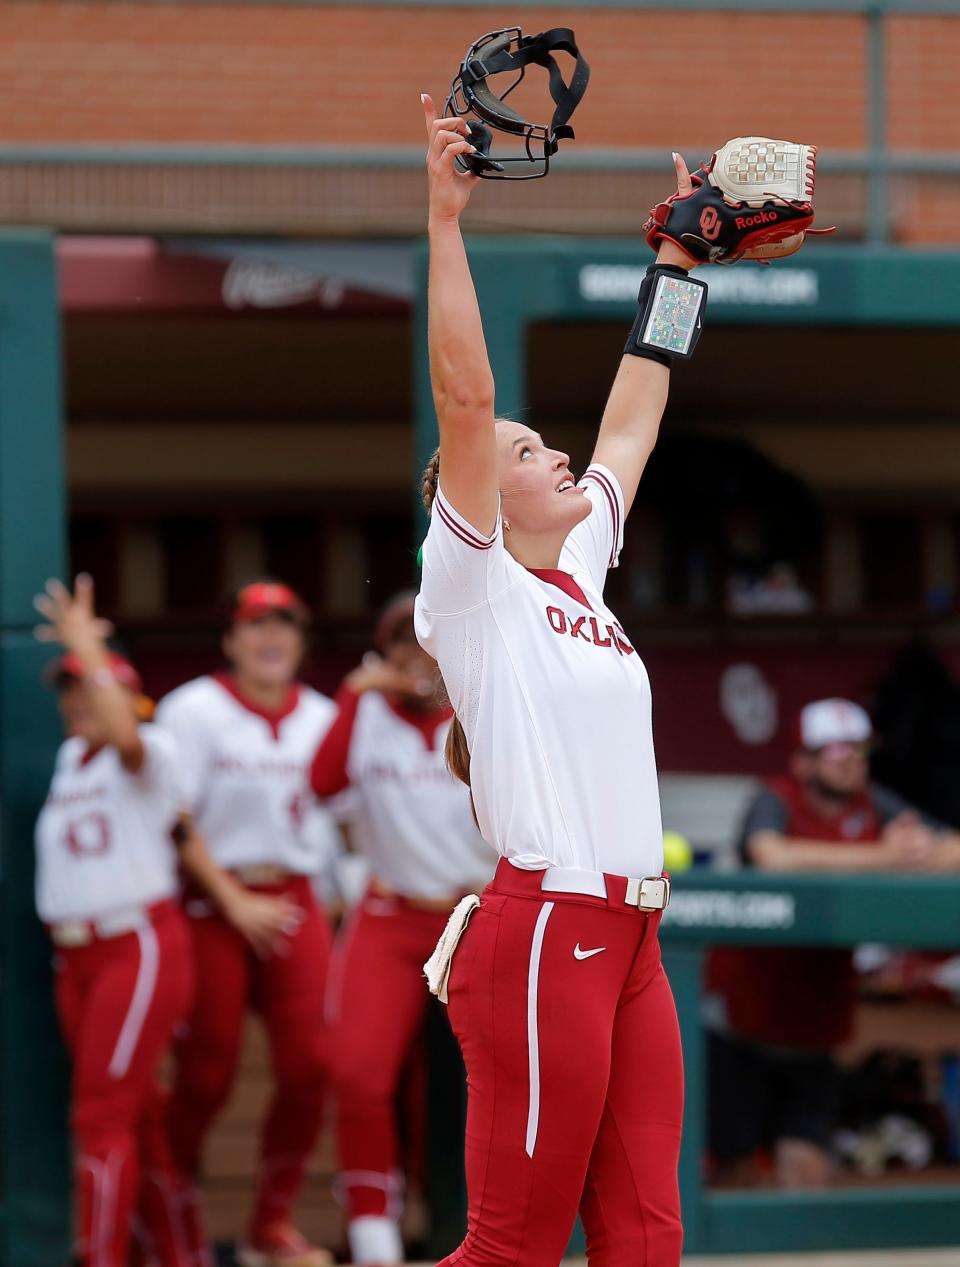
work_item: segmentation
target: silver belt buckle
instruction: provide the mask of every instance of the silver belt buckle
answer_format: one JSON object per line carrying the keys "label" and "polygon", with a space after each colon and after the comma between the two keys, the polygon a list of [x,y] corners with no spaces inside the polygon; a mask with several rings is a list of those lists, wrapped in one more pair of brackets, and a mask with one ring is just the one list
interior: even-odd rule
{"label": "silver belt buckle", "polygon": [[626,900],[627,904],[636,906],[642,911],[665,910],[670,900],[670,881],[668,876],[648,876],[642,879],[627,879]]}
{"label": "silver belt buckle", "polygon": [[88,923],[80,920],[68,920],[54,923],[51,927],[51,939],[58,948],[74,948],[90,944],[93,938],[92,932]]}

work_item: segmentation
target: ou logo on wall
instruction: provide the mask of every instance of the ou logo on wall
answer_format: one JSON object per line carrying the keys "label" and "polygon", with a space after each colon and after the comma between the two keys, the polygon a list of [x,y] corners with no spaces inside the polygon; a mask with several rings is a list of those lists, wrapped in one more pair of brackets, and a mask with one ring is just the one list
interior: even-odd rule
{"label": "ou logo on wall", "polygon": [[756,666],[744,663],[732,665],[725,669],[720,678],[720,706],[722,715],[730,724],[739,740],[746,744],[756,746],[769,742],[776,733],[778,722],[778,704],[776,691]]}

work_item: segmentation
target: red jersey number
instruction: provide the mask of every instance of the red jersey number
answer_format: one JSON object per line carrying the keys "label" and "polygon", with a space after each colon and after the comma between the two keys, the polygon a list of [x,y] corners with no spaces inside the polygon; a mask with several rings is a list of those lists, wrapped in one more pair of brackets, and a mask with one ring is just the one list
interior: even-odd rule
{"label": "red jersey number", "polygon": [[111,836],[109,820],[104,814],[93,812],[71,821],[67,826],[64,839],[67,848],[76,858],[93,857],[105,854],[111,847]]}

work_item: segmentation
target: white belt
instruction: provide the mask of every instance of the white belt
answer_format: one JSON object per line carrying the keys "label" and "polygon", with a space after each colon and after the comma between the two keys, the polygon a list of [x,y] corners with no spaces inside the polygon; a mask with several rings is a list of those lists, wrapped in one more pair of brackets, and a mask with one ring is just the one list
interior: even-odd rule
{"label": "white belt", "polygon": [[68,920],[55,922],[50,927],[50,935],[54,944],[62,948],[76,947],[88,945],[95,939],[111,939],[145,927],[150,923],[149,908],[139,905],[121,909],[93,920]]}
{"label": "white belt", "polygon": [[[603,873],[564,867],[548,867],[542,872],[541,890],[549,892],[567,892],[607,898],[606,878]],[[641,878],[626,878],[625,904],[645,911],[666,909],[670,899],[670,881],[666,875]]]}

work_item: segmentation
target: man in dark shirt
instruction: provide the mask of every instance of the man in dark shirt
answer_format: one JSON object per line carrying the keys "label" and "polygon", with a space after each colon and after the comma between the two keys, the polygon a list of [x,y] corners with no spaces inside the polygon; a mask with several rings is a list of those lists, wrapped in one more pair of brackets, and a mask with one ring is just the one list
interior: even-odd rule
{"label": "man in dark shirt", "polygon": [[[757,1183],[756,1154],[764,1147],[772,1151],[777,1184],[790,1188],[823,1186],[829,1178],[829,1150],[836,1110],[838,1080],[830,1050],[850,1037],[856,992],[851,950],[837,948],[723,947],[711,953],[708,968],[708,1026],[710,1030],[710,1141],[718,1183]],[[861,707],[843,699],[811,702],[800,713],[798,743],[787,775],[770,781],[748,809],[740,844],[742,862],[765,870],[847,872],[960,869],[960,836],[911,806],[894,793],[870,783],[867,757],[872,733],[869,717]]]}

